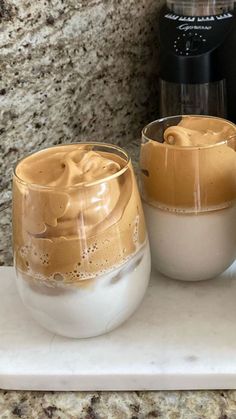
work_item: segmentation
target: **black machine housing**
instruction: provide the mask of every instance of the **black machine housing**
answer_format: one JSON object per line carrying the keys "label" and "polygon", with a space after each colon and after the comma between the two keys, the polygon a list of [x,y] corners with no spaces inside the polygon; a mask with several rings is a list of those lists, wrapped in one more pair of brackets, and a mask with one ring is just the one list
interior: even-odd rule
{"label": "black machine housing", "polygon": [[[212,83],[223,82],[226,96],[226,107],[225,114],[215,116],[225,116],[236,123],[236,18],[235,11],[231,11],[220,15],[208,16],[181,16],[174,13],[165,6],[161,9],[159,18],[160,38],[160,77],[162,81],[169,83],[178,84],[182,86],[194,86],[196,91],[197,85],[208,86]],[[205,112],[203,108],[201,113],[209,113],[209,109]],[[217,99],[209,97],[209,101]],[[168,101],[168,96],[164,99]]]}

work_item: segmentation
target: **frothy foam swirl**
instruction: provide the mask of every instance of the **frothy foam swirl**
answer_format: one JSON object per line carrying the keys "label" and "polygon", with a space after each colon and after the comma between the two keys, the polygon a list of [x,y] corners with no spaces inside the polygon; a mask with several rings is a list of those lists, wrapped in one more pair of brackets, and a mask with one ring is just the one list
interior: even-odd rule
{"label": "frothy foam swirl", "polygon": [[197,147],[202,147],[215,144],[228,139],[232,135],[236,133],[234,127],[232,125],[221,119],[208,118],[196,117],[186,117],[182,119],[178,126],[172,126],[167,128],[164,133],[164,139],[166,144],[184,147],[192,146]]}
{"label": "frothy foam swirl", "polygon": [[121,169],[121,165],[117,162],[109,158],[109,156],[104,156],[100,153],[95,152],[91,150],[85,145],[78,146],[76,145],[69,145],[69,151],[67,146],[56,147],[55,151],[53,152],[49,149],[35,154],[23,160],[18,166],[16,172],[18,177],[31,184],[64,188],[77,185],[84,182],[90,182],[105,178],[117,172]]}
{"label": "frothy foam swirl", "polygon": [[100,272],[122,263],[127,257],[136,252],[145,241],[145,229],[142,209],[131,165],[117,155],[102,151],[93,151],[89,145],[68,145],[60,147],[56,147],[37,153],[22,160],[17,167],[16,172],[17,177],[23,180],[26,184],[22,183],[15,177],[13,182],[14,194],[14,203],[13,208],[15,221],[14,226],[14,238],[16,245],[16,263],[22,271],[34,271],[46,277],[59,273],[68,281],[86,279],[96,275]]}
{"label": "frothy foam swirl", "polygon": [[160,142],[151,140],[142,145],[140,161],[142,172],[143,195],[146,202],[165,208],[198,212],[227,206],[236,199],[236,165],[235,142],[223,143],[236,133],[236,126],[228,121],[219,118],[209,117],[188,116],[183,118],[178,125],[169,127],[165,130],[163,138],[158,138]]}

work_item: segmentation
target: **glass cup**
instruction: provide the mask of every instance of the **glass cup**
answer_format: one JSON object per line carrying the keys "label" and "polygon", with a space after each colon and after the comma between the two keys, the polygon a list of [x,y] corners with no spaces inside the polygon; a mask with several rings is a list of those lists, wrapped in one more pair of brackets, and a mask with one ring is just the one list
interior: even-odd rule
{"label": "glass cup", "polygon": [[[218,118],[203,116],[176,116],[155,121],[145,127],[142,134],[142,141],[140,159],[142,196],[150,243],[153,267],[165,275],[175,279],[192,281],[210,279],[222,273],[234,262],[236,255],[236,153],[236,126],[228,121]],[[217,142],[213,144],[193,146],[188,144],[188,133],[184,140],[185,144],[174,145],[164,142],[164,134],[168,128],[169,135],[179,123],[185,124],[191,119],[192,129],[205,129],[206,134],[216,135]]]}
{"label": "glass cup", "polygon": [[[116,146],[97,143],[80,143],[53,147],[39,152],[25,158],[18,163],[14,171],[13,180],[13,226],[14,260],[18,289],[23,302],[35,320],[51,332],[68,337],[79,338],[91,337],[111,331],[129,318],[139,305],[143,298],[149,281],[150,271],[150,254],[142,206],[130,158],[124,150]],[[112,171],[110,175],[96,178],[98,172],[117,165],[119,169]],[[97,168],[97,155],[101,166]],[[33,173],[34,181],[29,182]],[[42,175],[45,179],[42,185]]]}

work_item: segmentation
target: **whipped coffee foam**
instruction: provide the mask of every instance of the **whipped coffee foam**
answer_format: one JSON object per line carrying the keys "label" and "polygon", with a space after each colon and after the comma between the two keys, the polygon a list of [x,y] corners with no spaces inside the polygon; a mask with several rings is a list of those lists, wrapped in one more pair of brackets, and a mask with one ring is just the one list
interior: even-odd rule
{"label": "whipped coffee foam", "polygon": [[146,237],[143,213],[138,191],[130,162],[115,154],[103,151],[93,151],[93,145],[74,144],[50,148],[34,154],[22,160],[16,168],[13,183],[13,194],[14,198],[13,207],[14,229],[15,262],[18,270],[25,274],[25,279],[33,278],[54,284],[76,283],[80,284],[82,280],[90,280],[124,263],[144,245]]}
{"label": "whipped coffee foam", "polygon": [[164,139],[160,138],[160,142],[151,139],[142,145],[140,160],[144,201],[172,210],[203,211],[213,208],[219,208],[235,200],[236,194],[236,158],[234,142],[223,143],[236,133],[236,126],[228,121],[218,118],[189,116],[182,119],[178,126],[171,126],[164,131]]}
{"label": "whipped coffee foam", "polygon": [[185,116],[180,122],[177,126],[171,126],[166,129],[164,133],[164,143],[177,146],[186,147],[203,147],[215,144],[228,139],[231,135],[235,135],[236,131],[236,127],[232,124],[222,119],[218,118],[207,118],[199,116]]}

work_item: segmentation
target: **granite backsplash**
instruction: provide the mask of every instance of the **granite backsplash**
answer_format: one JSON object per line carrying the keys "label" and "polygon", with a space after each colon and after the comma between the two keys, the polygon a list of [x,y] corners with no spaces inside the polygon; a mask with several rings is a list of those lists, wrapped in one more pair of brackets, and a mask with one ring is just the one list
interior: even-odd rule
{"label": "granite backsplash", "polygon": [[[12,168],[16,161],[25,154],[49,145],[82,140],[94,140],[111,142],[126,146],[134,139],[139,137],[142,126],[147,122],[158,116],[158,60],[157,17],[160,4],[160,0],[40,0],[33,2],[26,0],[0,0],[0,171],[0,203],[7,201],[10,196],[10,181]],[[10,208],[0,213],[0,264],[11,263],[10,226]]]}

